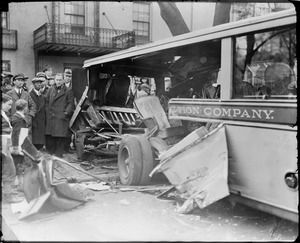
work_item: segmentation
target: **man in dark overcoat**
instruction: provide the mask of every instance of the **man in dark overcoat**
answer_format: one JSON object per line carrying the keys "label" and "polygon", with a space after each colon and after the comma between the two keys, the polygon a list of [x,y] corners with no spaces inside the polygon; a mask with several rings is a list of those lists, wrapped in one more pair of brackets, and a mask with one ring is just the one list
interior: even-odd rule
{"label": "man in dark overcoat", "polygon": [[46,133],[48,141],[46,143],[49,145],[47,149],[50,154],[54,154],[58,157],[62,157],[66,138],[70,136],[71,132],[69,128],[69,122],[75,108],[74,103],[74,97],[71,89],[67,88],[64,84],[63,75],[64,74],[58,73],[55,76],[55,84],[49,90],[47,97],[47,110]]}
{"label": "man in dark overcoat", "polygon": [[[68,67],[66,67],[65,66],[63,75],[64,77],[64,84],[66,87],[71,89],[72,91],[72,69]],[[69,153],[71,149],[70,145],[71,145],[72,138],[71,140],[71,133],[70,136],[66,138],[65,149],[63,150],[67,153],[68,151]],[[75,99],[74,102],[75,104]]]}
{"label": "man in dark overcoat", "polygon": [[35,116],[32,121],[32,142],[35,147],[39,150],[45,145],[45,140],[46,118],[46,100],[45,96],[41,93],[42,84],[45,80],[45,77],[36,77],[32,79],[33,88],[30,92],[30,95],[34,102],[35,102],[37,110]]}
{"label": "man in dark overcoat", "polygon": [[24,90],[24,84],[28,78],[28,77],[24,76],[26,75],[22,73],[14,76],[13,79],[14,88],[7,92],[6,94],[10,96],[12,98],[13,102],[13,103],[9,114],[10,120],[12,116],[16,111],[15,104],[17,100],[22,99],[26,100],[28,103],[28,108],[26,112],[25,113],[26,120],[28,124],[29,132],[29,137],[31,140],[32,136],[32,120],[35,115],[36,111],[36,105],[27,91]]}

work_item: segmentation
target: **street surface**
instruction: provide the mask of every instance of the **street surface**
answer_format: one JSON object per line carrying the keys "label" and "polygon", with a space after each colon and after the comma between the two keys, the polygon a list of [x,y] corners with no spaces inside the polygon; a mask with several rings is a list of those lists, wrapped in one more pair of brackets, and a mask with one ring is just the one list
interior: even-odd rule
{"label": "street surface", "polygon": [[[37,214],[25,220],[18,220],[20,213],[12,213],[11,204],[2,204],[2,231],[4,235],[3,240],[34,241],[69,241],[73,242],[88,241],[295,241],[298,236],[298,224],[250,208],[239,204],[233,206],[227,198],[213,204],[202,210],[198,209],[189,214],[178,214],[177,209],[182,202],[173,197],[158,199],[157,195],[164,191],[155,189],[141,192],[136,189],[131,191],[112,190],[93,191],[86,189],[89,193],[91,198],[88,202],[68,211],[60,211]],[[89,172],[109,178],[114,181],[118,178],[115,162],[105,167],[112,167],[105,172],[104,168],[96,167]],[[56,166],[54,177],[58,180],[71,176],[79,179],[80,172],[61,166]],[[92,179],[88,176],[81,174],[79,186]],[[160,180],[161,186],[167,186],[164,181]],[[153,184],[154,189],[158,184]]]}
{"label": "street surface", "polygon": [[[102,192],[95,192],[91,200],[73,210],[38,214],[30,219],[21,221],[17,219],[20,214],[12,214],[10,204],[2,205],[2,215],[8,227],[15,235],[19,241],[125,241],[272,241],[295,241],[298,235],[298,224],[287,221],[238,204],[232,209],[231,205],[228,200],[224,199],[202,210],[198,209],[187,215],[183,215],[176,212],[176,201],[157,199],[155,195],[139,192]],[[7,232],[3,232],[5,240],[14,240],[5,236],[13,237]]]}

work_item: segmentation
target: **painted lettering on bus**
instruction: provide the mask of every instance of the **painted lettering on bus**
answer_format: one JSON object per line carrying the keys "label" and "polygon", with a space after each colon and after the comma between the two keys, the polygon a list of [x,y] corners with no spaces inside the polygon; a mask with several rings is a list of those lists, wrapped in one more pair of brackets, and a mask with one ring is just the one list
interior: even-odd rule
{"label": "painted lettering on bus", "polygon": [[275,110],[273,109],[259,109],[247,108],[249,109],[243,108],[234,108],[212,107],[189,106],[188,106],[171,106],[169,112],[171,116],[174,115],[178,116],[182,115],[186,115],[202,117],[210,117],[217,118],[215,117],[228,118],[234,118],[255,119],[263,119],[270,120],[274,119],[274,114]]}

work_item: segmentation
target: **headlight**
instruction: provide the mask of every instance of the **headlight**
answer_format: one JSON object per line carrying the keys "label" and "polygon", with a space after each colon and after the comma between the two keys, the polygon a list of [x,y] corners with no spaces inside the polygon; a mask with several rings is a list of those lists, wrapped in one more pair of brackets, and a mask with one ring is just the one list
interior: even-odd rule
{"label": "headlight", "polygon": [[293,188],[291,189],[296,189],[298,185],[298,175],[294,172],[290,172],[286,174],[285,177],[285,181],[288,187]]}

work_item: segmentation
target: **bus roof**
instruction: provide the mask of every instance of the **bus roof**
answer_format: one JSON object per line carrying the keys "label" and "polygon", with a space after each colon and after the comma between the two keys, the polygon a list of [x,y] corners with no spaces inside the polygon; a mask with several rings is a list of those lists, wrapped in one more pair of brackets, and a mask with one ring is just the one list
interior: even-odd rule
{"label": "bus roof", "polygon": [[120,60],[140,57],[141,58],[145,55],[152,53],[177,47],[193,44],[199,42],[222,38],[237,35],[239,35],[261,29],[283,26],[296,23],[296,13],[294,9],[290,9],[261,16],[228,23],[196,31],[164,39],[140,46],[136,46],[128,49],[89,59],[84,62],[83,68],[87,68],[93,66]]}

